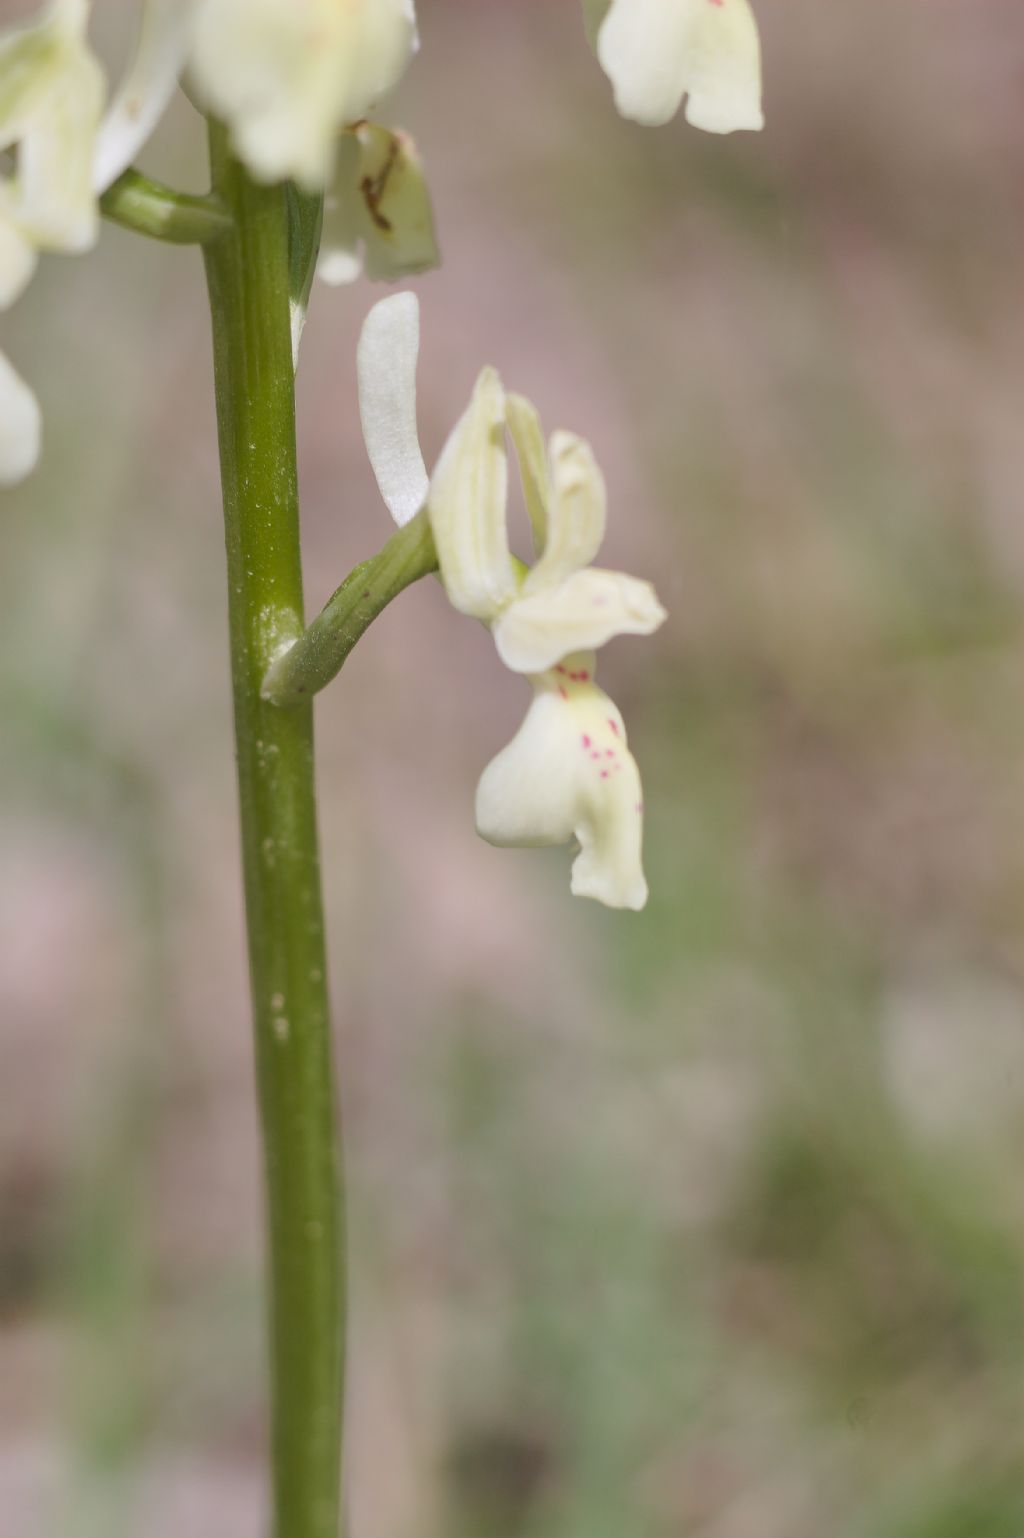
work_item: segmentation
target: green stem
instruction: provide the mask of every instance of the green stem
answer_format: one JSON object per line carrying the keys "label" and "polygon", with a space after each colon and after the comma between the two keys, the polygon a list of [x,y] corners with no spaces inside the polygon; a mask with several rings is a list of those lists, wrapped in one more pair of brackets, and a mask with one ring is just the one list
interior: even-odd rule
{"label": "green stem", "polygon": [[103,193],[100,203],[103,214],[117,224],[150,237],[175,244],[208,244],[229,233],[232,227],[231,215],[222,200],[214,195],[197,196],[179,193],[129,168]]}
{"label": "green stem", "polygon": [[332,1078],[314,786],[311,706],[284,712],[261,698],[260,686],[272,653],[303,631],[288,274],[288,227],[285,189],[255,185],[230,153],[223,129],[210,125],[213,188],[232,216],[234,233],[205,248],[213,329],[215,380],[228,565],[230,637],[247,924],[269,1222],[274,1538],[336,1538],[338,1528],[343,1344],[343,1244],[338,1141]]}
{"label": "green stem", "polygon": [[335,677],[362,634],[393,598],[415,581],[437,569],[437,556],[425,508],[403,527],[399,528],[378,554],[354,568],[299,640],[280,654],[268,671],[263,687],[264,697],[281,706],[294,706],[306,701]]}

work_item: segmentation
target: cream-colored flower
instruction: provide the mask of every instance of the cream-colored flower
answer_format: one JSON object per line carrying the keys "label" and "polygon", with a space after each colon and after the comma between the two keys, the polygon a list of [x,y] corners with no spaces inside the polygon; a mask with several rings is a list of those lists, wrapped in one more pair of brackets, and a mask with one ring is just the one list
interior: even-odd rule
{"label": "cream-colored flower", "polygon": [[[606,510],[604,483],[588,443],[569,432],[555,432],[546,451],[537,412],[525,398],[506,395],[496,371],[485,367],[478,379],[469,406],[454,428],[428,481],[416,435],[415,372],[418,347],[418,301],[407,292],[380,302],[365,321],[358,354],[361,417],[367,450],[384,500],[400,525],[427,506],[444,586],[454,607],[489,624],[505,666],[528,677],[534,689],[533,703],[517,736],[483,773],[477,795],[477,830],[494,844],[579,843],[571,890],[617,907],[641,908],[648,895],[641,864],[642,809],[638,771],[627,747],[621,716],[594,681],[593,651],[618,633],[651,634],[666,616],[649,583],[589,566],[603,539]],[[508,543],[506,429],[517,451],[538,557],[528,570],[512,556]]]}
{"label": "cream-colored flower", "polygon": [[206,104],[229,123],[236,149],[254,175],[269,181],[291,177],[310,191],[323,186],[330,173],[337,137],[343,125],[365,117],[371,107],[396,84],[417,47],[413,0],[197,0],[191,61],[195,83]]}
{"label": "cream-colored flower", "polygon": [[623,116],[650,126],[670,121],[687,95],[686,118],[694,126],[715,133],[762,128],[760,46],[756,22],[748,0],[582,0],[588,35],[613,86],[617,108]]}
{"label": "cream-colored flower", "polygon": [[334,285],[354,281],[363,271],[370,280],[392,282],[436,266],[439,260],[429,195],[416,145],[409,135],[364,120],[353,125],[341,135],[334,172],[325,194],[322,239],[316,273],[326,282]]}

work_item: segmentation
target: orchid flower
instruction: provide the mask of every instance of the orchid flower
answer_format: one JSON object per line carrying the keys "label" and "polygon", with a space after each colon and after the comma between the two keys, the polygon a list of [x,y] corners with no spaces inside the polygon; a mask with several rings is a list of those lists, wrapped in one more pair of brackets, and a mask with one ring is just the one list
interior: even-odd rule
{"label": "orchid flower", "polygon": [[672,119],[686,94],[685,118],[694,126],[713,133],[762,128],[760,46],[756,22],[748,0],[583,0],[585,26],[601,65],[613,85],[616,105],[621,115],[646,125],[660,125]]}
{"label": "orchid flower", "polygon": [[344,124],[363,118],[374,103],[395,85],[418,45],[413,0],[196,0],[191,61],[193,77],[205,104],[229,123],[236,150],[256,177],[269,181],[291,177],[309,191],[320,189],[329,175],[338,133]]}
{"label": "orchid flower", "polygon": [[[603,538],[606,514],[605,485],[588,443],[571,433],[556,431],[545,451],[539,416],[528,400],[505,392],[496,371],[486,367],[479,376],[469,406],[450,435],[431,478],[427,477],[416,434],[415,371],[418,349],[418,305],[414,295],[405,292],[379,302],[365,320],[358,351],[360,410],[368,454],[385,503],[400,525],[426,506],[446,593],[455,608],[490,625],[501,661],[530,680],[535,696],[518,734],[483,772],[475,798],[479,834],[495,845],[543,845],[579,841],[571,891],[615,907],[642,908],[648,895],[641,864],[642,802],[637,765],[628,750],[621,714],[594,681],[594,651],[617,633],[652,634],[666,616],[649,583],[589,565]],[[512,556],[508,543],[506,428],[517,452],[538,558],[528,571]]]}
{"label": "orchid flower", "polygon": [[429,195],[415,143],[408,134],[365,121],[352,124],[341,136],[334,172],[325,194],[323,229],[317,273],[328,284],[353,282],[363,271],[373,281],[392,281],[430,269],[439,263]]}

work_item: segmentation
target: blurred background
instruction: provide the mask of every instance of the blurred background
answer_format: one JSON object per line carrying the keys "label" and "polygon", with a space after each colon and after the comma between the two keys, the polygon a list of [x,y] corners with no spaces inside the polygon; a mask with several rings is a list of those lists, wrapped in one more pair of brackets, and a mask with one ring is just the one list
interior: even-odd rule
{"label": "blurred background", "polygon": [[[604,563],[655,579],[671,619],[653,641],[613,643],[600,660],[645,777],[650,905],[640,918],[569,900],[569,852],[493,851],[472,830],[475,778],[520,723],[528,693],[429,582],[384,614],[317,706],[329,949],[351,1207],[353,1283],[348,1485],[354,1538],[1022,1538],[1024,1523],[1024,737],[1021,606],[1024,583],[1024,16],[1018,0],[760,0],[768,130],[724,139],[621,122],[571,0],[421,0],[422,48],[390,115],[416,135],[430,174],[445,265],[422,281],[421,425],[429,463],[484,363],[597,446],[612,498]],[[5,347],[42,397],[47,443],[40,472],[4,502],[0,601],[3,806],[0,822],[0,1535],[248,1538],[264,1529],[262,1229],[239,881],[209,334],[199,258],[109,229],[90,257],[49,261],[7,323]],[[353,344],[376,289],[316,290],[297,382],[310,611],[389,533],[357,431]],[[186,187],[203,187],[202,125],[182,101],[142,163]]]}

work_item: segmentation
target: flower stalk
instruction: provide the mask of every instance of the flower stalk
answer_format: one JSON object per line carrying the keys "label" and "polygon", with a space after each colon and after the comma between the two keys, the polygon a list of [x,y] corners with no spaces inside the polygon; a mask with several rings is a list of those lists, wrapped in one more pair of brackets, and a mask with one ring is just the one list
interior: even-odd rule
{"label": "flower stalk", "polygon": [[369,625],[400,592],[423,576],[437,570],[437,557],[427,512],[425,508],[407,524],[397,530],[378,554],[355,567],[301,637],[279,655],[268,671],[263,687],[264,697],[279,706],[291,706],[305,701],[332,681]]}
{"label": "flower stalk", "polygon": [[113,222],[136,233],[174,244],[207,244],[229,232],[232,226],[231,216],[220,199],[211,194],[197,196],[178,192],[133,169],[128,169],[100,196],[100,207],[103,214]]}
{"label": "flower stalk", "polygon": [[266,667],[283,643],[303,633],[289,292],[287,199],[284,187],[256,185],[229,149],[225,130],[214,123],[209,130],[213,191],[231,217],[232,231],[204,247],[213,329],[215,381],[227,552],[230,639],[247,926],[269,1227],[272,1436],[275,1538],[338,1538],[343,1350],[343,1225],[338,1135],[331,1058],[313,768],[312,712],[309,704],[285,711],[261,697]]}

